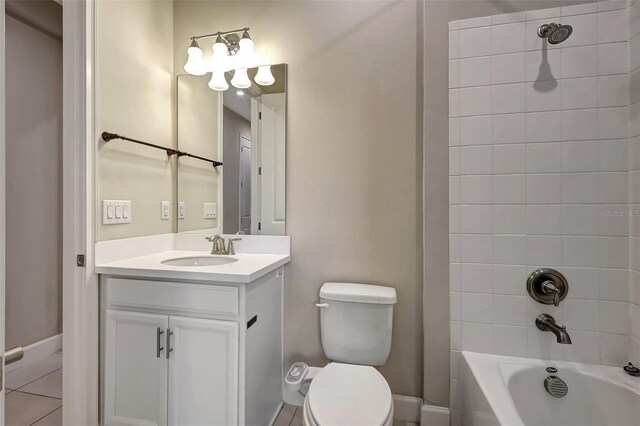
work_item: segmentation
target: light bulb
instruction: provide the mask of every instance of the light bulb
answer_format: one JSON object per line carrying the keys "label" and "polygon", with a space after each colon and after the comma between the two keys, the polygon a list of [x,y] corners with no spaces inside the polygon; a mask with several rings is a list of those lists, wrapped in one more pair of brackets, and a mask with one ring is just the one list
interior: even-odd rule
{"label": "light bulb", "polygon": [[212,47],[213,51],[213,55],[210,62],[209,67],[209,71],[226,71],[228,63],[228,49],[225,43],[221,40],[220,36],[219,39],[214,43]]}
{"label": "light bulb", "polygon": [[248,76],[246,68],[239,68],[234,71],[234,75],[230,83],[237,88],[242,89],[248,88],[251,86],[251,82]]}
{"label": "light bulb", "polygon": [[254,79],[256,83],[262,86],[269,86],[275,83],[275,79],[271,71],[271,65],[265,66],[260,66]]}
{"label": "light bulb", "polygon": [[188,49],[188,59],[184,66],[184,70],[188,73],[194,75],[198,75],[198,76],[206,74],[206,68],[203,57],[203,51],[199,47],[196,40],[192,40],[191,46]]}
{"label": "light bulb", "polygon": [[228,90],[229,86],[226,80],[224,71],[213,71],[211,79],[207,85],[212,89],[218,91],[223,91]]}

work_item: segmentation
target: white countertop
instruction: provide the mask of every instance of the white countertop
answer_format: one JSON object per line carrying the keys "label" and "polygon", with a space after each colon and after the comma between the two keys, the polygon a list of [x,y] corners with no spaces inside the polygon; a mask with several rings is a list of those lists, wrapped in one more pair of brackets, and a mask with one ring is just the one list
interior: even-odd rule
{"label": "white countertop", "polygon": [[162,264],[162,261],[175,258],[195,256],[211,256],[209,252],[182,250],[170,250],[157,253],[109,262],[97,263],[94,271],[99,274],[118,276],[157,278],[185,280],[193,280],[219,282],[248,283],[288,263],[292,258],[287,254],[253,254],[239,253],[234,255],[224,256],[239,259],[235,262],[221,265],[205,266],[173,266]]}

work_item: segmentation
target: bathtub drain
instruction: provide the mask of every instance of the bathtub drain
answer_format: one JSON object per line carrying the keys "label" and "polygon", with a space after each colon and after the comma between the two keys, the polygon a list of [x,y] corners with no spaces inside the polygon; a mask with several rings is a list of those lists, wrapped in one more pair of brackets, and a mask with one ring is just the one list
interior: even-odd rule
{"label": "bathtub drain", "polygon": [[566,383],[561,379],[556,376],[551,376],[547,377],[544,381],[544,385],[545,389],[548,393],[554,397],[559,398],[565,397],[568,391],[568,387]]}

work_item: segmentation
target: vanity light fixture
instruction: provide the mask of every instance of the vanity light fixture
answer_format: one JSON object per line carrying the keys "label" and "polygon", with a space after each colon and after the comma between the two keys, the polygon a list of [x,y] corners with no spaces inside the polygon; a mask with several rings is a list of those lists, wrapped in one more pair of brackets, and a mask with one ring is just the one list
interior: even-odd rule
{"label": "vanity light fixture", "polygon": [[[191,44],[188,50],[188,58],[184,68],[187,73],[199,76],[211,72],[211,78],[208,84],[212,90],[223,91],[229,88],[225,75],[226,71],[233,71],[233,77],[230,83],[235,87],[241,89],[249,88],[252,84],[247,71],[255,63],[254,43],[249,34],[249,27],[241,29],[196,36],[191,36]],[[275,80],[270,66],[260,66],[255,77],[255,82],[260,85],[265,86],[274,84]],[[213,54],[209,63],[205,64],[204,55],[198,44],[198,39],[217,37],[212,47]]]}

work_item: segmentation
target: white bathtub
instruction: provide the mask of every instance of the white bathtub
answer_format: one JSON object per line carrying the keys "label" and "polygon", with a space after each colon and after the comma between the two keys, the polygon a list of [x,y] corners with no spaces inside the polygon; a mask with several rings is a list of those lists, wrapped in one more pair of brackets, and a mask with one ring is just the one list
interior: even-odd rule
{"label": "white bathtub", "polygon": [[[493,425],[510,426],[640,426],[640,378],[627,375],[621,368],[568,362],[511,357],[467,352],[463,352],[461,364],[462,393],[461,412],[461,422],[463,426],[488,426]],[[544,387],[544,379],[551,374],[546,371],[547,366],[558,370],[554,375],[565,381],[568,386],[568,394],[562,398],[556,398],[547,393]]]}

